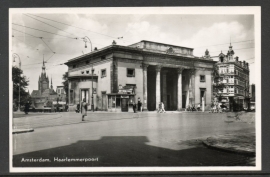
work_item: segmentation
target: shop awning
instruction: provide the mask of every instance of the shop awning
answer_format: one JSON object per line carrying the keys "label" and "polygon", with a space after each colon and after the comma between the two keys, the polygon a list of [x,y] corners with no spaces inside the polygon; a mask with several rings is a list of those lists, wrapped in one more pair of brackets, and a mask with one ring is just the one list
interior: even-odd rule
{"label": "shop awning", "polygon": [[244,99],[244,97],[242,96],[235,96],[232,98],[237,99]]}
{"label": "shop awning", "polygon": [[93,76],[94,79],[97,79],[99,77],[96,75],[91,76],[93,75],[74,75],[72,76],[68,76],[68,79],[75,79],[86,78],[84,79],[89,78],[90,80]]}
{"label": "shop awning", "polygon": [[128,96],[133,96],[137,94],[132,94],[118,93],[109,93],[106,95],[116,95],[123,96],[121,95]]}

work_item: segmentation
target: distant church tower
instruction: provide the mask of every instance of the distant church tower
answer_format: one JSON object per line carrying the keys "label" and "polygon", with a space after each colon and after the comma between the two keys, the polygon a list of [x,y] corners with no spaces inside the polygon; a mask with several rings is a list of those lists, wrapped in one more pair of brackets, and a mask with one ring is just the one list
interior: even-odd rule
{"label": "distant church tower", "polygon": [[231,41],[230,42],[229,50],[227,54],[229,62],[230,61],[232,61],[233,60],[234,52],[232,48]]}
{"label": "distant church tower", "polygon": [[52,76],[51,77],[51,89],[53,89]]}
{"label": "distant church tower", "polygon": [[41,92],[41,93],[47,89],[49,89],[49,79],[46,75],[44,57],[43,55],[43,63],[41,76],[39,76],[38,87]]}

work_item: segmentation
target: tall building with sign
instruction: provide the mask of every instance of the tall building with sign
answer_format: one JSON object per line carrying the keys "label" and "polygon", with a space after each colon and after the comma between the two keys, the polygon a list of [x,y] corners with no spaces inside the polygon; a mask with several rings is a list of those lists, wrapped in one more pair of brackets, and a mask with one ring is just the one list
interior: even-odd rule
{"label": "tall building with sign", "polygon": [[222,97],[221,103],[222,102],[227,105],[227,106],[231,111],[234,110],[240,110],[248,107],[249,101],[249,65],[247,62],[243,61],[239,61],[239,57],[233,55],[235,54],[232,48],[233,48],[230,43],[229,49],[226,55],[221,52],[219,55],[219,60],[216,65],[218,66],[219,72],[221,79],[225,86],[224,90],[219,93],[223,96]]}
{"label": "tall building with sign", "polygon": [[144,110],[153,111],[157,109],[159,103],[163,102],[166,110],[183,110],[189,105],[205,104],[206,109],[209,109],[212,101],[212,72],[215,62],[209,57],[197,57],[193,55],[193,48],[184,47],[142,40],[143,41],[127,46],[121,46],[114,43],[109,46],[69,60],[65,63],[68,67],[69,93],[69,110],[75,109],[76,105],[81,102],[84,97],[87,103],[92,104],[92,83],[95,93],[93,96],[94,109],[106,111],[132,111],[132,104],[141,101]]}

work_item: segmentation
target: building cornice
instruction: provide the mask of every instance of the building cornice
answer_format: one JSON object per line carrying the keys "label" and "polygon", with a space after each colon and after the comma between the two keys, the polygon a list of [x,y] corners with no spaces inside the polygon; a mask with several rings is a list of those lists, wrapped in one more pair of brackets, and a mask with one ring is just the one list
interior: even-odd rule
{"label": "building cornice", "polygon": [[93,58],[104,55],[104,53],[112,53],[115,51],[122,51],[133,52],[143,56],[143,57],[148,55],[155,56],[160,56],[164,58],[171,58],[176,59],[198,61],[212,63],[217,63],[211,59],[211,60],[193,56],[192,55],[176,54],[166,54],[165,50],[164,53],[151,51],[146,50],[139,48],[130,47],[124,46],[115,45],[111,45],[96,51],[90,52],[90,53],[79,56],[69,60],[65,63],[64,64],[68,65],[68,66],[74,63],[76,63],[82,61],[86,59]]}

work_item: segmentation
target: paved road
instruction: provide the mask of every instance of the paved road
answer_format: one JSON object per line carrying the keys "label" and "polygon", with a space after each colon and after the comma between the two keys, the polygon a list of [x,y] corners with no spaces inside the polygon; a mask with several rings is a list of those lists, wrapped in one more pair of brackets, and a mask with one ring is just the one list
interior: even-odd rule
{"label": "paved road", "polygon": [[[249,158],[241,155],[232,154],[208,149],[202,146],[200,140],[209,136],[235,132],[255,132],[255,124],[239,122],[227,123],[225,119],[226,114],[195,113],[168,113],[164,114],[148,113],[90,113],[86,121],[82,123],[79,114],[73,113],[61,113],[45,117],[41,116],[35,119],[32,117],[13,120],[17,127],[29,126],[36,129],[34,132],[13,135],[14,166],[195,166],[246,165]],[[98,161],[91,162],[60,162],[54,161],[54,158],[98,158]],[[48,158],[50,162],[37,163],[25,162],[21,162],[23,158],[42,158]]]}

